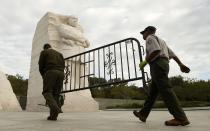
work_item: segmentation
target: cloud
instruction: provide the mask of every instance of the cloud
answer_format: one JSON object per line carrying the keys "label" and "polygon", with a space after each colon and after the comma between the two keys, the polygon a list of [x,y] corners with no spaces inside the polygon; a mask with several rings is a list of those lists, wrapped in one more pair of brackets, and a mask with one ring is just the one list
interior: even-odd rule
{"label": "cloud", "polygon": [[[71,0],[64,0],[60,1],[54,0],[25,0],[18,1],[8,0],[1,3],[0,8],[0,23],[1,27],[0,34],[0,64],[4,71],[23,74],[27,79],[28,76],[30,63],[32,40],[37,23],[42,16],[48,11],[51,11],[57,13],[69,15],[74,15],[78,17],[81,24],[85,30],[85,34],[91,42],[91,48],[93,48],[132,36],[138,38],[142,44],[144,42],[138,32],[149,25],[153,25],[157,27],[157,35],[164,39],[168,44],[180,58],[185,63],[191,67],[192,71],[187,77],[196,77],[200,79],[209,79],[206,72],[209,72],[210,62],[208,59],[210,56],[209,49],[210,51],[210,37],[208,36],[210,33],[210,17],[208,13],[210,9],[208,6],[210,3],[208,0],[196,1],[198,0],[173,0],[169,2],[166,0],[157,0],[152,2],[145,0],[131,0],[113,0],[112,2],[108,2],[105,0],[79,0],[75,1]],[[170,75],[177,75],[181,74],[177,65],[173,62],[171,62],[171,70]]]}

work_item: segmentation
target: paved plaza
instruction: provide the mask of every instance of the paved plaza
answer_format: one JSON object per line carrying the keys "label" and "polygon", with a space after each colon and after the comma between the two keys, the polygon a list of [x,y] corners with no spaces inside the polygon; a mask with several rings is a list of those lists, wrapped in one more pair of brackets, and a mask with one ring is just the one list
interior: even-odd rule
{"label": "paved plaza", "polygon": [[136,118],[132,115],[132,111],[102,111],[94,112],[72,113],[65,113],[61,114],[57,121],[47,121],[46,118],[49,114],[46,112],[0,112],[0,131],[210,131],[210,110],[196,110],[194,111],[186,111],[186,115],[187,114],[191,123],[189,126],[181,127],[183,126],[175,127],[168,127],[164,125],[164,121],[170,119],[171,117],[167,111],[152,111],[148,119],[147,123],[142,123]]}

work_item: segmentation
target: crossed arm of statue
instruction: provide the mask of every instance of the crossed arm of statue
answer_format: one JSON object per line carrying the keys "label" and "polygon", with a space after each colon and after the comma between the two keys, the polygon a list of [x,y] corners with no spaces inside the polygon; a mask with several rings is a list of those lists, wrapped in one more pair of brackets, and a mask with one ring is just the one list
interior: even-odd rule
{"label": "crossed arm of statue", "polygon": [[78,45],[76,46],[81,46],[85,48],[89,47],[89,41],[85,38],[82,30],[81,27],[78,26],[77,21],[76,22],[72,24],[72,18],[71,21],[66,24],[61,23],[61,24],[56,25],[57,31],[59,32],[62,42],[71,46]]}

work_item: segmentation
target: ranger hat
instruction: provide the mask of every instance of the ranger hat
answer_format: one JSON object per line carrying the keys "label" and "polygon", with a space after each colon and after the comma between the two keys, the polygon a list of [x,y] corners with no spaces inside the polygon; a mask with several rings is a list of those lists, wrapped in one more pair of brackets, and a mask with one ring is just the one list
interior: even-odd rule
{"label": "ranger hat", "polygon": [[146,27],[143,31],[139,32],[142,34],[147,31],[155,32],[156,30],[157,29],[153,26],[150,26]]}

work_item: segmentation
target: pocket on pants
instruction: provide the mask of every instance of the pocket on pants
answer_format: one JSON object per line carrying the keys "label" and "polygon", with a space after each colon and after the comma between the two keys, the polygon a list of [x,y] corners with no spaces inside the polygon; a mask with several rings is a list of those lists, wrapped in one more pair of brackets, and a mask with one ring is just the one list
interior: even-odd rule
{"label": "pocket on pants", "polygon": [[161,59],[156,62],[156,63],[160,70],[164,71],[162,72],[168,73],[169,71],[169,62],[167,60]]}

